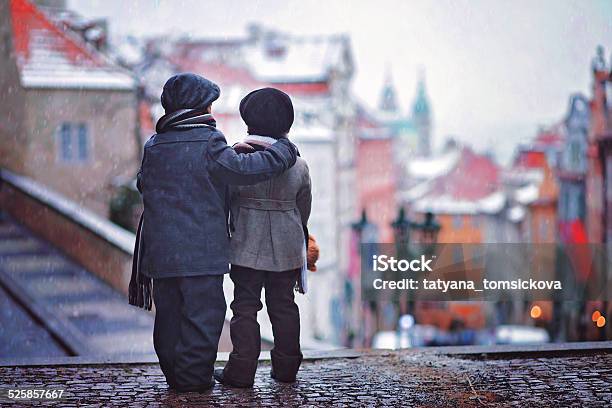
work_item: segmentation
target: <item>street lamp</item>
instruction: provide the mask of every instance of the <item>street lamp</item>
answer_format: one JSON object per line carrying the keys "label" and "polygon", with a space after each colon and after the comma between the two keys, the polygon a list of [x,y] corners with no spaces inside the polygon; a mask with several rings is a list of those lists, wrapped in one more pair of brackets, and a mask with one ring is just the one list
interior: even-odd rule
{"label": "street lamp", "polygon": [[[438,234],[441,228],[432,212],[426,212],[423,223],[413,222],[407,217],[405,209],[403,207],[399,209],[397,218],[390,224],[393,228],[395,237],[396,253],[398,259],[411,259],[411,252],[428,254],[432,252],[433,246],[437,241]],[[405,311],[410,315],[414,315],[414,300],[410,299],[409,292],[401,294],[400,304],[405,304]],[[416,242],[418,245],[411,250],[410,243],[410,235],[412,229],[416,234]],[[424,247],[419,248],[420,244]]]}
{"label": "street lamp", "polygon": [[[362,321],[369,321],[370,316],[378,317],[375,291],[369,287],[362,288],[362,281],[363,277],[361,271],[366,270],[368,265],[367,261],[374,255],[378,254],[378,229],[376,225],[368,221],[365,208],[362,210],[361,217],[358,221],[351,224],[351,228],[353,232],[351,256],[351,265],[346,283],[346,290],[345,294],[348,308],[354,311],[363,324],[360,326],[369,326]],[[349,324],[349,332],[347,336],[347,341],[349,345],[354,346],[355,337],[365,345],[369,345],[371,336],[367,327],[363,327],[360,331],[362,335],[357,335],[354,328],[350,328],[351,324]],[[362,308],[364,305],[368,312],[364,312]],[[353,296],[358,300],[353,304]],[[356,285],[356,290],[352,289]]]}
{"label": "street lamp", "polygon": [[369,225],[369,221],[368,223],[367,218],[366,210],[364,209],[363,208],[360,220],[351,224],[351,228],[360,236],[365,228]]}
{"label": "street lamp", "polygon": [[416,228],[421,232],[421,242],[425,244],[435,244],[437,241],[438,234],[441,228],[441,226],[437,221],[434,214],[431,212],[426,212],[424,222]]}
{"label": "street lamp", "polygon": [[420,223],[410,221],[406,215],[404,208],[400,208],[398,216],[391,224],[394,230],[395,236],[395,241],[399,250],[410,242],[410,229],[414,230],[418,234],[416,242],[426,244],[433,244],[437,242],[437,237],[442,225],[435,219],[435,215],[429,211],[425,213],[424,222]]}
{"label": "street lamp", "polygon": [[[398,216],[391,224],[394,231],[396,245],[399,252],[403,252],[407,247],[410,240],[410,229],[416,225],[407,218],[404,207],[399,210]],[[399,256],[404,254],[398,253],[398,257]]]}

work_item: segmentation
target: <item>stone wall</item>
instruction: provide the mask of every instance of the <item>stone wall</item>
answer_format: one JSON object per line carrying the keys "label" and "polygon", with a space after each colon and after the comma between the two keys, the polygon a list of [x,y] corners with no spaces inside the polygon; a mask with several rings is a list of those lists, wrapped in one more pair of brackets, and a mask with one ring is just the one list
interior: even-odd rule
{"label": "stone wall", "polygon": [[45,189],[36,183],[32,183],[25,178],[3,171],[0,192],[0,210],[6,213],[37,235],[57,248],[122,293],[127,294],[131,271],[133,240],[133,235],[108,221],[85,210],[76,210],[74,203],[64,201],[51,191]]}

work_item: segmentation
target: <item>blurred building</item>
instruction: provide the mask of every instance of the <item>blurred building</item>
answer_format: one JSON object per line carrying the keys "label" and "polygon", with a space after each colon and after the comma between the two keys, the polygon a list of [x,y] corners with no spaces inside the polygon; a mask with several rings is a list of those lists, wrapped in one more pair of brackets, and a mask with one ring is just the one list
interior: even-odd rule
{"label": "blurred building", "polygon": [[345,304],[348,305],[346,338],[347,344],[357,347],[369,347],[374,333],[378,330],[386,330],[394,327],[399,309],[389,304],[380,308],[371,304],[367,306],[362,302],[361,295],[358,241],[373,243],[393,243],[395,238],[392,224],[398,216],[398,199],[405,184],[407,165],[416,158],[425,159],[431,154],[431,125],[429,101],[426,94],[423,78],[418,81],[417,92],[411,111],[404,113],[398,103],[397,94],[390,73],[387,73],[381,92],[379,103],[376,108],[370,108],[364,103],[357,102],[355,112],[356,154],[356,205],[361,214],[361,220],[355,218],[353,240],[349,253],[353,260],[345,282]]}
{"label": "blurred building", "polygon": [[371,133],[372,121],[380,129],[378,133],[385,132],[393,139],[393,158],[397,175],[395,182],[398,194],[405,192],[410,186],[410,175],[408,170],[409,164],[415,157],[420,158],[430,157],[432,150],[432,131],[433,121],[430,103],[426,90],[424,75],[421,75],[417,83],[417,93],[414,98],[411,108],[407,113],[403,112],[398,102],[398,94],[393,82],[390,72],[388,72],[384,81],[377,109],[368,112],[365,108],[360,111],[366,115],[361,121],[365,128],[365,132]]}
{"label": "blurred building", "polygon": [[519,146],[512,164],[509,169],[503,172],[502,178],[509,202],[508,217],[517,227],[517,237],[519,242],[539,243],[555,243],[557,236],[557,212],[558,192],[559,188],[555,171],[555,163],[563,142],[563,137],[560,133],[560,129],[554,127],[550,129],[542,129],[531,144]]}
{"label": "blurred building", "polygon": [[[539,265],[529,269],[531,278],[543,280],[552,280],[556,278],[557,260],[557,214],[559,189],[554,165],[562,144],[559,126],[548,129],[542,129],[532,143],[518,147],[512,166],[503,173],[503,180],[509,201],[509,218],[517,227],[517,242],[530,244],[531,256],[530,261],[531,265]],[[550,325],[553,315],[553,302],[547,301],[532,302],[522,293],[512,294],[513,303],[498,303],[498,315],[502,323],[525,324]],[[506,250],[513,250],[512,245]],[[530,312],[537,309],[537,313]]]}
{"label": "blurred building", "polygon": [[564,142],[557,164],[557,174],[559,181],[558,221],[559,237],[562,243],[583,243],[588,241],[585,224],[586,216],[586,179],[588,168],[587,154],[590,111],[588,100],[582,94],[575,94],[570,97],[568,111],[564,120],[564,129],[565,135]]}
{"label": "blurred building", "polygon": [[588,136],[588,160],[589,170],[586,181],[586,194],[589,199],[586,218],[589,242],[609,242],[612,237],[612,106],[612,68],[606,62],[603,47],[599,47],[592,64],[592,95],[590,103],[590,126]]}
{"label": "blurred building", "polygon": [[[597,339],[601,334],[592,326],[586,323],[594,310],[607,310],[607,302],[589,301],[589,282],[593,277],[591,273],[608,273],[593,268],[590,251],[580,250],[588,247],[579,244],[608,242],[608,214],[612,194],[608,194],[610,143],[611,115],[608,101],[612,93],[609,67],[605,60],[603,48],[599,47],[591,65],[593,78],[593,91],[590,99],[581,94],[570,95],[568,109],[562,121],[540,132],[533,142],[528,145],[519,147],[513,166],[505,174],[505,185],[513,192],[508,196],[513,199],[511,213],[515,214],[520,229],[522,241],[536,244],[555,243],[558,253],[549,255],[549,267],[543,268],[557,273],[557,278],[575,280],[585,292],[577,297],[575,304],[544,302],[533,302],[540,309],[542,316],[536,319],[536,324],[547,325],[553,337],[574,340]],[[540,256],[547,256],[546,251],[540,250]]]}
{"label": "blurred building", "polygon": [[11,0],[0,2],[1,35],[5,40],[0,45],[3,57],[0,61],[0,106],[5,118],[0,125],[0,165],[48,186],[104,216],[108,215],[108,207],[115,181],[133,176],[139,164],[139,146],[136,139],[136,85],[129,72],[123,70],[87,41],[67,23],[69,13],[62,9],[62,2],[51,2],[44,11],[26,0]]}
{"label": "blurred building", "polygon": [[[441,227],[436,242],[463,244],[454,246],[448,262],[469,262],[483,252],[482,244],[504,242],[514,233],[514,226],[509,218],[506,194],[502,184],[501,169],[488,155],[476,153],[469,147],[450,140],[440,152],[425,158],[414,158],[407,165],[408,178],[406,184],[408,188],[400,194],[401,204],[408,209],[412,220],[420,223],[427,212],[433,213]],[[450,330],[460,326],[474,331],[483,328],[488,318],[492,316],[493,308],[491,304],[479,302],[417,302],[414,313],[418,324],[432,325],[444,330]]]}
{"label": "blurred building", "polygon": [[398,212],[398,196],[408,184],[406,174],[410,162],[415,158],[420,159],[431,156],[431,114],[430,103],[426,93],[424,79],[420,78],[417,84],[417,92],[411,110],[407,113],[403,112],[398,102],[396,88],[388,71],[382,88],[378,106],[374,110],[359,102],[355,112],[356,141],[357,189],[358,193],[357,202],[358,209],[366,212],[368,221],[376,226],[379,236],[377,241],[389,243],[394,241],[391,225]]}
{"label": "blurred building", "polygon": [[507,220],[500,224],[496,222],[496,218],[505,216],[506,199],[500,180],[501,168],[488,156],[474,152],[471,148],[451,141],[446,146],[441,153],[429,158],[411,160],[408,167],[408,172],[412,187],[401,195],[403,205],[407,207],[416,219],[428,212],[434,213],[441,227],[437,242],[446,243],[459,243],[472,244],[492,242],[503,242]]}
{"label": "blurred building", "polygon": [[422,74],[417,83],[417,91],[409,113],[404,113],[398,103],[396,90],[390,73],[388,71],[383,85],[378,106],[373,113],[381,124],[389,128],[394,138],[396,160],[403,165],[409,157],[417,156],[426,157],[431,154],[432,147],[432,114],[429,99],[427,95],[425,81]]}
{"label": "blurred building", "polygon": [[359,208],[366,213],[368,221],[377,227],[378,235],[377,242],[388,243],[394,242],[393,232],[391,224],[397,215],[397,205],[396,201],[397,191],[398,166],[395,161],[395,142],[393,130],[362,106],[358,106],[357,115],[357,151],[356,155],[358,202]]}
{"label": "blurred building", "polygon": [[[586,219],[589,242],[608,243],[612,240],[612,66],[606,62],[603,47],[599,46],[591,65],[592,75],[592,93],[590,103],[590,127],[588,137],[589,146],[588,153],[589,170],[586,180],[586,190],[588,202],[586,209]],[[599,313],[609,317],[612,313],[612,307],[609,300],[589,302],[584,306],[584,314],[593,316]],[[592,325],[588,325],[588,332],[581,331],[579,338],[594,339],[608,339],[612,332],[609,323],[603,327],[598,329]],[[609,265],[599,271],[606,276],[604,282],[610,282],[612,278],[612,270]]]}

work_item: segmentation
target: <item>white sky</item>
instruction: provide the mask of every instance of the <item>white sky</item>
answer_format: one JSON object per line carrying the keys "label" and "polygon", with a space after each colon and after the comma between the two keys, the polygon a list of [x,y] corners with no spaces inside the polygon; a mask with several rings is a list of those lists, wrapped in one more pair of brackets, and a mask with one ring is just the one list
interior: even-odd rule
{"label": "white sky", "polygon": [[428,93],[433,107],[435,144],[439,145],[447,135],[453,135],[479,149],[492,149],[502,159],[507,159],[516,143],[533,137],[539,124],[546,124],[559,120],[566,111],[569,94],[579,91],[589,95],[591,86],[590,63],[598,43],[604,45],[608,62],[612,53],[612,0],[542,0],[534,1],[444,0],[418,1],[384,0],[368,1],[256,0],[206,1],[188,0],[69,0],[69,6],[84,15],[92,17],[108,17],[112,33],[144,35],[171,33],[182,33],[198,37],[231,37],[245,34],[245,26],[251,22],[297,34],[345,33],[351,36],[356,68],[353,89],[358,96],[372,105],[377,105],[386,68],[390,67],[403,109],[407,112],[415,94],[417,76],[421,66],[425,71]]}

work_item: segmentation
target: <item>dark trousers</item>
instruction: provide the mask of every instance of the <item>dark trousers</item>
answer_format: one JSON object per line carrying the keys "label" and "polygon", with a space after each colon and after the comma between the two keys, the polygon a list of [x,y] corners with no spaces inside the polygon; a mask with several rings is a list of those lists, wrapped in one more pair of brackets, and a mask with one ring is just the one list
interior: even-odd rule
{"label": "dark trousers", "polygon": [[208,387],[214,381],[212,377],[217,353],[218,344],[225,318],[226,304],[223,289],[223,275],[207,275],[203,276],[155,279],[153,283],[153,295],[156,311],[154,330],[154,346],[159,359],[161,368],[169,385],[174,388],[186,390],[195,390]]}
{"label": "dark trousers", "polygon": [[261,296],[262,287],[265,288],[265,298],[267,309],[272,325],[275,346],[271,352],[273,375],[281,381],[294,381],[302,359],[299,338],[300,330],[299,311],[294,299],[294,288],[300,272],[296,270],[281,272],[264,271],[233,265],[229,276],[234,284],[234,299],[230,306],[233,312],[230,328],[230,334],[233,346],[233,350],[224,369],[224,377],[246,385],[253,383],[261,348],[260,328],[257,319],[257,313],[262,309]]}

